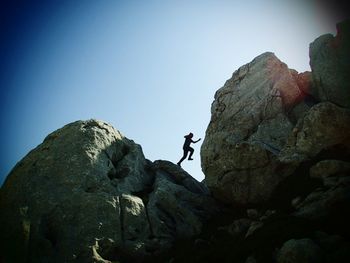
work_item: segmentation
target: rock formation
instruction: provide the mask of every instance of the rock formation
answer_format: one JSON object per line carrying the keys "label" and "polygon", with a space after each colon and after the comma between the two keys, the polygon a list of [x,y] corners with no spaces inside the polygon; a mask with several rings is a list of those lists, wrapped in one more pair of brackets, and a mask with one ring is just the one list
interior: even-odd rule
{"label": "rock formation", "polygon": [[328,35],[320,37],[310,45],[310,61],[312,72],[299,73],[290,69],[272,53],[265,53],[257,57],[251,62],[239,68],[216,94],[211,110],[211,118],[201,150],[202,168],[206,176],[205,180],[215,197],[226,203],[243,206],[264,204],[271,199],[279,184],[298,171],[298,167],[310,159],[314,159],[327,152],[336,158],[350,153],[350,81],[350,44],[350,21],[338,24],[338,35],[334,38]]}
{"label": "rock formation", "polygon": [[[344,154],[348,154],[350,151],[350,109],[341,108],[329,102],[324,102],[317,104],[308,111],[302,119],[297,123],[289,137],[285,146],[282,150],[279,156],[280,159],[285,161],[296,160],[300,162],[310,159],[316,156],[322,151],[332,149],[341,148]],[[339,153],[337,157],[341,157]]]}
{"label": "rock formation", "polygon": [[227,81],[224,86],[216,92],[211,111],[212,115],[201,150],[203,172],[206,176],[206,182],[216,197],[225,202],[242,205],[257,204],[267,201],[276,187],[282,180],[293,172],[295,167],[280,162],[277,156],[285,145],[288,137],[294,126],[287,114],[302,101],[304,96],[303,89],[312,83],[300,84],[304,88],[299,88],[298,74],[293,72],[272,53],[264,53],[234,72],[232,78]]}
{"label": "rock formation", "polygon": [[338,25],[338,36],[323,35],[310,45],[310,61],[312,72],[299,73],[289,68],[272,53],[265,53],[238,69],[217,93],[211,109],[212,115],[201,150],[202,167],[206,177],[204,183],[199,183],[177,165],[167,161],[149,161],[143,155],[141,147],[104,122],[94,120],[74,122],[47,136],[43,143],[33,150],[12,170],[0,191],[1,262],[179,262],[298,263],[302,262],[333,263],[350,262],[350,124],[349,53],[350,20]]}
{"label": "rock formation", "polygon": [[336,38],[329,34],[318,37],[314,42],[310,44],[310,64],[312,71],[312,78],[316,85],[309,91],[315,98],[321,101],[329,101],[340,106],[350,108],[350,27],[349,20],[341,23],[337,24],[337,33]]}
{"label": "rock formation", "polygon": [[[208,252],[200,258],[210,258],[209,262],[226,261],[219,255],[210,255],[226,244],[236,249],[220,250],[231,260],[238,262],[318,262],[329,263],[350,261],[350,168],[350,88],[349,84],[350,68],[350,21],[345,21],[337,26],[339,34],[335,37],[328,35],[322,36],[310,45],[310,61],[312,72],[299,73],[289,69],[271,53],[265,53],[238,69],[222,88],[217,91],[211,110],[212,115],[201,150],[202,168],[206,176],[205,181],[216,198],[231,205],[236,214],[230,220],[222,221],[216,230],[209,230],[210,235],[218,238],[207,245]],[[206,231],[200,238],[205,240]],[[248,208],[245,215],[241,211]]]}
{"label": "rock formation", "polygon": [[204,221],[218,208],[205,186],[194,179],[178,166],[166,161],[157,161],[153,163],[145,159],[140,146],[125,137],[109,125],[100,121],[90,120],[71,123],[47,136],[43,143],[29,153],[12,171],[1,190],[1,219],[2,246],[5,262],[107,262],[115,260],[138,261],[159,255],[171,247],[176,239],[190,237],[200,232]]}

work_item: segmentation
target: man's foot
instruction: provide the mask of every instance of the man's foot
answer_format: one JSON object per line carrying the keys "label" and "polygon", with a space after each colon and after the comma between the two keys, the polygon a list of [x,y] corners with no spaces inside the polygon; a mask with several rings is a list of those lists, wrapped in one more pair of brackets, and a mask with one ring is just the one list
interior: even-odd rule
{"label": "man's foot", "polygon": [[192,158],[188,158],[188,160],[194,160]]}
{"label": "man's foot", "polygon": [[181,167],[181,165],[178,161],[177,165]]}

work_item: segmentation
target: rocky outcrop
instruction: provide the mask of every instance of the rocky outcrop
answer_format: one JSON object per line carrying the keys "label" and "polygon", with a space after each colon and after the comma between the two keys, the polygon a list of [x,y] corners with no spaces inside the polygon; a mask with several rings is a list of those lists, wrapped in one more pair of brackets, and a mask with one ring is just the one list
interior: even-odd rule
{"label": "rocky outcrop", "polygon": [[2,252],[5,262],[108,262],[116,260],[135,262],[159,255],[171,247],[175,240],[192,236],[200,232],[204,221],[218,208],[205,186],[194,179],[178,166],[166,161],[151,162],[145,159],[140,146],[125,137],[112,127],[102,121],[90,120],[74,122],[50,134],[43,143],[29,153],[11,172],[1,190],[0,206],[1,210],[0,225],[2,235],[1,242]]}
{"label": "rocky outcrop", "polygon": [[317,99],[321,101],[329,101],[343,107],[350,108],[350,19],[337,25],[337,33],[336,38],[329,34],[318,37],[314,42],[310,44],[310,64],[312,71],[312,75],[315,85],[309,92]]}
{"label": "rocky outcrop", "polygon": [[278,184],[294,171],[294,166],[286,165],[278,160],[277,156],[285,145],[288,137],[294,126],[288,115],[303,99],[308,77],[301,77],[302,81],[297,78],[298,74],[291,70],[272,53],[264,53],[256,58],[250,63],[243,66],[233,73],[232,78],[227,81],[224,86],[216,92],[211,111],[212,117],[206,132],[206,136],[201,149],[202,168],[206,176],[206,182],[216,197],[225,202],[243,205],[256,204],[267,201]]}
{"label": "rocky outcrop", "polygon": [[307,162],[313,159],[318,159],[327,152],[328,157],[350,155],[350,113],[348,108],[350,101],[350,54],[349,47],[350,31],[350,21],[346,21],[338,25],[338,35],[334,38],[330,36],[322,36],[310,45],[310,61],[312,72],[299,73],[290,69],[272,53],[264,53],[249,63],[239,68],[216,94],[211,110],[211,118],[201,150],[202,166],[206,182],[216,198],[227,203],[244,206],[263,204],[270,200],[280,184],[295,173]]}
{"label": "rocky outcrop", "polygon": [[[323,36],[310,45],[310,55],[312,72],[299,73],[290,69],[271,53],[265,53],[238,69],[222,88],[217,91],[211,110],[212,115],[201,150],[202,160],[202,169],[206,176],[205,181],[215,197],[231,206],[231,214],[226,211],[225,218],[221,221],[215,221],[198,237],[205,246],[205,252],[201,252],[195,241],[190,249],[198,252],[197,257],[191,257],[191,262],[201,262],[207,259],[211,262],[319,262],[327,263],[350,261],[350,183],[350,156],[349,65],[350,58],[349,45],[349,21],[338,24],[338,35],[334,38],[330,36]],[[178,256],[174,262],[182,262],[184,257]]]}
{"label": "rocky outcrop", "polygon": [[[216,94],[212,107],[212,116],[201,151],[202,167],[207,178],[200,184],[180,167],[170,162],[161,160],[152,162],[144,158],[141,147],[104,122],[93,120],[72,123],[51,134],[35,149],[19,162],[10,174],[0,192],[0,230],[2,235],[0,261],[9,262],[233,262],[310,262],[335,263],[350,262],[350,110],[347,103],[348,87],[348,70],[349,53],[345,44],[348,40],[348,22],[339,25],[337,37],[324,36],[314,42],[310,49],[312,72],[299,73],[289,68],[272,53],[265,53],[238,69]],[[220,203],[211,197],[211,193],[225,204]]]}
{"label": "rocky outcrop", "polygon": [[323,150],[333,149],[333,150],[339,149],[338,158],[343,154],[350,154],[350,110],[348,109],[341,108],[329,102],[322,102],[312,107],[296,125],[293,129],[293,133],[291,133],[285,146],[280,153],[279,158],[284,161],[296,161],[301,162],[313,158]]}

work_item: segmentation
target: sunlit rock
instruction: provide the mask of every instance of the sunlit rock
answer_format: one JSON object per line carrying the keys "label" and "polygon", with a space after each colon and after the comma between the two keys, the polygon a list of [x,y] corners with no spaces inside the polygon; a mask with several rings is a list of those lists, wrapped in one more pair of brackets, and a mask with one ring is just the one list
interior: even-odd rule
{"label": "sunlit rock", "polygon": [[251,62],[239,68],[220,90],[216,92],[214,101],[211,110],[211,118],[201,150],[202,168],[206,176],[206,183],[213,192],[215,196],[224,202],[241,205],[256,204],[266,202],[270,198],[271,194],[281,180],[289,175],[294,171],[294,166],[286,165],[278,160],[277,156],[284,146],[294,126],[288,114],[297,104],[303,101],[305,93],[299,88],[299,83],[303,83],[303,90],[308,80],[298,81],[298,74],[288,69],[287,65],[283,63],[272,53],[264,53],[256,58]]}

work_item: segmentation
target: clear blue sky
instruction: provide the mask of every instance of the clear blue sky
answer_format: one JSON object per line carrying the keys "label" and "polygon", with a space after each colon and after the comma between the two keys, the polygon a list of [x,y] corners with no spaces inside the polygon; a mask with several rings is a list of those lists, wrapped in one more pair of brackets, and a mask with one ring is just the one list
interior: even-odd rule
{"label": "clear blue sky", "polygon": [[[33,148],[40,144],[47,134],[73,121],[94,118],[103,120],[110,123],[127,137],[142,145],[145,156],[150,160],[165,159],[176,163],[182,155],[183,136],[191,131],[195,134],[194,139],[203,138],[210,119],[210,108],[215,91],[221,87],[237,68],[264,52],[271,51],[291,67],[301,72],[309,69],[308,45],[317,37],[325,33],[335,33],[335,22],[339,20],[336,14],[331,14],[316,1],[287,0],[207,1],[105,1],[33,1],[29,4],[21,3],[1,6],[1,64],[0,68],[1,108],[1,133],[0,184],[13,166]],[[200,166],[200,143],[196,143],[193,162],[183,162],[183,168],[200,181],[204,178]]]}

